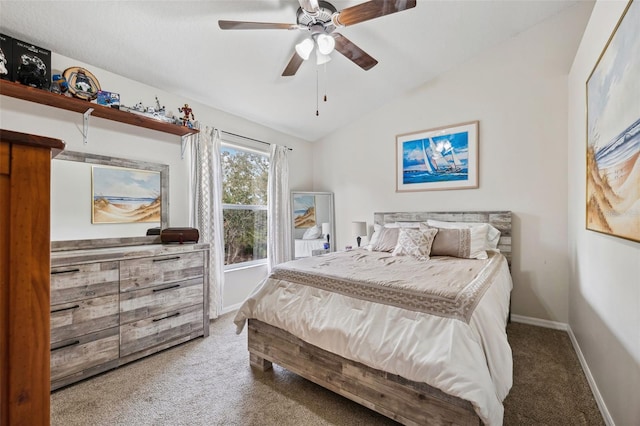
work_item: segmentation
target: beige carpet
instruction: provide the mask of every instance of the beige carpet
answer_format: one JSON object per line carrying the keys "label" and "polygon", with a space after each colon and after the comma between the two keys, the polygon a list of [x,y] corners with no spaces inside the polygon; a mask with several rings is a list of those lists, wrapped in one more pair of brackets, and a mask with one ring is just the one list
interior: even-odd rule
{"label": "beige carpet", "polygon": [[[234,314],[228,314],[212,323],[210,338],[196,340],[52,393],[51,401],[51,424],[60,426],[87,425],[358,425],[396,425],[392,421],[276,366],[272,372],[258,373],[250,370],[246,348],[246,331],[236,336],[232,320]],[[566,332],[513,323],[507,328],[514,355],[514,385],[505,402],[505,425],[604,425]]]}

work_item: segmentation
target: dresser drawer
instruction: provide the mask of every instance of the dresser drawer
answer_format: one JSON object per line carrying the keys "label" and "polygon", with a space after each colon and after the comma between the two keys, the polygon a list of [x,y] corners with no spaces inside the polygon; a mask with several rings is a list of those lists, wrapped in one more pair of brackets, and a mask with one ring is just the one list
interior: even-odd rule
{"label": "dresser drawer", "polygon": [[50,363],[51,369],[51,382],[59,380],[65,377],[80,373],[84,370],[88,370],[95,366],[113,361],[117,361],[119,354],[119,327],[114,327],[99,332],[60,342],[51,345]]}
{"label": "dresser drawer", "polygon": [[119,294],[104,296],[52,306],[50,318],[51,324],[51,342],[53,343],[96,332],[108,328],[114,327],[119,325]]}
{"label": "dresser drawer", "polygon": [[194,252],[135,259],[120,261],[120,291],[124,291],[135,290],[156,285],[160,283],[165,283],[200,277],[204,275],[204,256],[202,252]]}
{"label": "dresser drawer", "polygon": [[124,357],[133,353],[145,350],[172,340],[195,332],[203,329],[203,312],[202,305],[200,304],[186,308],[169,312],[156,316],[121,325],[120,328],[120,356]]}
{"label": "dresser drawer", "polygon": [[175,312],[193,305],[203,305],[203,278],[193,278],[195,279],[177,282],[160,284],[155,286],[133,291],[121,293],[120,298],[120,324],[123,324],[153,316],[153,318],[165,312]]}
{"label": "dresser drawer", "polygon": [[78,265],[55,267],[51,269],[51,305],[56,305],[63,303],[113,294],[117,294],[119,290],[119,262],[110,262],[94,263]]}

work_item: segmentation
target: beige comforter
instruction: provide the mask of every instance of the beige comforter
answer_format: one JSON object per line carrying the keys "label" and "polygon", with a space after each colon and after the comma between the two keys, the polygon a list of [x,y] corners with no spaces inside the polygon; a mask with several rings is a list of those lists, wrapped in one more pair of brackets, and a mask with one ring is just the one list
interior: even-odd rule
{"label": "beige comforter", "polygon": [[512,286],[506,260],[500,254],[491,254],[487,260],[475,260],[434,257],[428,261],[419,261],[407,256],[394,256],[385,252],[370,252],[361,249],[303,259],[279,265],[253,292],[238,311],[235,319],[239,333],[248,318],[254,318],[283,329],[307,342],[344,357],[419,382],[425,382],[450,394],[471,401],[476,411],[486,424],[498,425],[502,423],[503,413],[502,401],[512,385],[512,360],[505,330],[510,291]]}

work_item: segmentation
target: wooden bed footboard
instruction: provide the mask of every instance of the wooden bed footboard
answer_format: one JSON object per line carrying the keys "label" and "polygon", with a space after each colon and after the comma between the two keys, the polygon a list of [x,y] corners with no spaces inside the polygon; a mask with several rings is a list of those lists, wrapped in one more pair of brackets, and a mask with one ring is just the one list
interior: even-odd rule
{"label": "wooden bed footboard", "polygon": [[405,425],[482,425],[470,402],[449,395],[424,383],[413,382],[396,375],[384,372],[344,358],[309,344],[283,330],[254,319],[248,319],[248,345],[251,365],[263,371],[271,367],[271,363],[275,363],[311,381]]}

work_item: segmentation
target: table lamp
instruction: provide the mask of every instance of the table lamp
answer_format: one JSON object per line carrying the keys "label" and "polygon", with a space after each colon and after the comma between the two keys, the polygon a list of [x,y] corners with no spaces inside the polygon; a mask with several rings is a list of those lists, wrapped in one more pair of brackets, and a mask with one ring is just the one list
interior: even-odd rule
{"label": "table lamp", "polygon": [[356,236],[357,243],[358,247],[360,247],[361,241],[361,236],[365,236],[367,235],[366,222],[359,221],[355,221],[353,222],[352,223],[352,236]]}
{"label": "table lamp", "polygon": [[322,232],[325,236],[326,235],[327,240],[327,244],[330,244],[330,223],[324,222],[326,223],[322,223]]}

